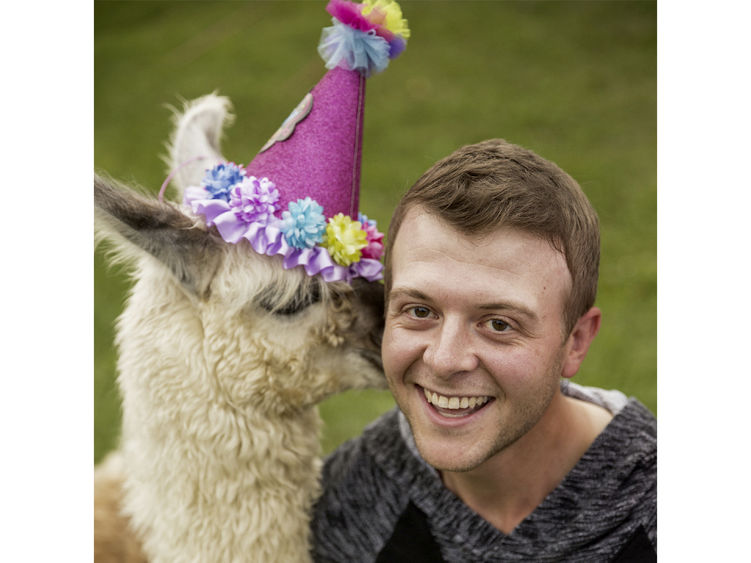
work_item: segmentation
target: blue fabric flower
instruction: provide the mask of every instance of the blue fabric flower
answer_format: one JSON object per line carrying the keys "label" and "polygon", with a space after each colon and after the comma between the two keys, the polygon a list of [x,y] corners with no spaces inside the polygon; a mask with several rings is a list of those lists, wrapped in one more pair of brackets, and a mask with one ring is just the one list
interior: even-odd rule
{"label": "blue fabric flower", "polygon": [[203,180],[203,185],[210,194],[212,199],[222,199],[229,202],[230,196],[230,191],[233,186],[242,182],[245,177],[245,172],[237,165],[233,163],[222,163],[207,171]]}
{"label": "blue fabric flower", "polygon": [[295,248],[311,248],[322,241],[326,225],[323,209],[320,205],[309,197],[299,199],[295,202],[289,202],[289,211],[282,212],[281,230],[284,234],[288,244]]}
{"label": "blue fabric flower", "polygon": [[358,214],[358,220],[363,226],[368,225],[372,227],[376,227],[377,226],[377,222],[375,220],[371,220],[364,214],[360,212]]}

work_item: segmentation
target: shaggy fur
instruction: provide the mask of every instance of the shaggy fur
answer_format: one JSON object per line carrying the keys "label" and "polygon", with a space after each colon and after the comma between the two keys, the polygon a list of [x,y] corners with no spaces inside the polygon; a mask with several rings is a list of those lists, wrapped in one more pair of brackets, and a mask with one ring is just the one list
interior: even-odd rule
{"label": "shaggy fur", "polygon": [[[319,491],[319,419],[316,404],[328,396],[347,389],[384,386],[379,354],[383,299],[382,285],[363,282],[326,284],[299,269],[283,270],[280,258],[257,255],[245,241],[230,246],[173,204],[159,203],[103,178],[96,178],[95,195],[99,236],[114,245],[114,256],[133,263],[135,282],[125,310],[117,322],[118,382],[124,405],[120,450],[96,470],[95,505],[95,549],[98,561],[142,561],[137,542],[150,562],[212,561],[308,561],[309,511]],[[199,183],[205,168],[220,160],[218,138],[230,103],[212,94],[188,105],[178,121],[170,152],[174,167],[197,155],[209,157],[197,166],[187,166],[176,175],[179,193],[188,185]]]}

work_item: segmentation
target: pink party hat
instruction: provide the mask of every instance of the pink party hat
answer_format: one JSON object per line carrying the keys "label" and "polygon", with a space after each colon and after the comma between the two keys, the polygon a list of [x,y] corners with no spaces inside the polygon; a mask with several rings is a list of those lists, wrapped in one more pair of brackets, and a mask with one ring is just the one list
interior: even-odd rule
{"label": "pink party hat", "polygon": [[185,190],[185,201],[229,242],[236,243],[245,238],[258,253],[283,256],[285,268],[303,266],[309,275],[320,275],[327,281],[350,280],[359,275],[371,281],[381,279],[382,235],[374,222],[358,212],[365,90],[366,77],[385,69],[390,61],[405,49],[409,31],[398,4],[392,0],[366,0],[360,4],[343,0],[331,0],[326,9],[332,16],[333,27],[324,28],[318,50],[329,71],[303,99],[250,163],[245,167],[225,162],[208,171],[202,186]]}
{"label": "pink party hat", "polygon": [[328,218],[340,213],[353,217],[357,216],[359,194],[365,86],[365,77],[359,72],[336,67],[327,73],[297,107],[259,153],[245,168],[248,175],[271,178],[280,189],[280,207],[285,210],[289,203],[309,196],[323,207],[324,216]]}

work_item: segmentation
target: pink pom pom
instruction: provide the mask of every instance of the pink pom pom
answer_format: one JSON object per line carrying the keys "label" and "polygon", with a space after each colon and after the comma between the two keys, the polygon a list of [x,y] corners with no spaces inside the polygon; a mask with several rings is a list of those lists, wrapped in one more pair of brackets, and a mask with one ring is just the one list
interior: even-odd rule
{"label": "pink pom pom", "polygon": [[362,15],[362,5],[346,0],[331,0],[326,8],[327,12],[342,23],[356,30],[360,31],[367,32],[378,27],[378,25],[369,21],[366,17]]}

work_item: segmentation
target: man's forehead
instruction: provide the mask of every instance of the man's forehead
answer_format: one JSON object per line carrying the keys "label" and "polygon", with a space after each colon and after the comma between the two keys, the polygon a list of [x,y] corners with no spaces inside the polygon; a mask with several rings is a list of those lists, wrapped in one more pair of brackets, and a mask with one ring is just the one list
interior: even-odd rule
{"label": "man's forehead", "polygon": [[525,263],[531,263],[536,256],[543,256],[545,260],[554,262],[556,266],[563,268],[570,275],[563,252],[553,246],[551,242],[539,235],[512,226],[502,225],[495,229],[478,233],[464,231],[451,224],[436,214],[417,205],[407,211],[394,242],[394,249],[418,251],[415,245],[429,242],[428,248],[435,250],[440,245],[435,243],[445,241],[466,249],[468,253],[477,253],[477,260],[473,263],[492,265],[497,258],[504,254],[504,250],[510,251],[523,244],[527,250],[534,253],[526,255]]}
{"label": "man's forehead", "polygon": [[451,291],[450,285],[455,285],[465,292],[472,292],[475,303],[503,303],[509,296],[505,294],[511,289],[519,296],[528,294],[522,302],[537,302],[537,295],[548,294],[565,301],[571,288],[571,278],[564,256],[545,240],[521,230],[503,226],[493,232],[475,236],[468,236],[436,216],[416,207],[407,214],[395,241],[391,269],[393,289],[405,287],[415,290]]}

